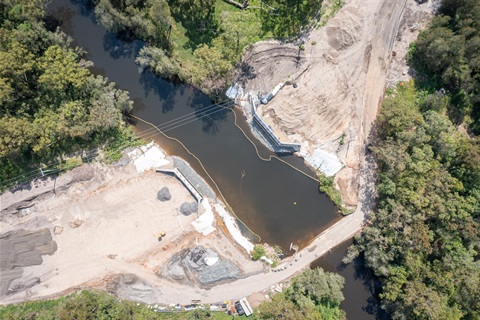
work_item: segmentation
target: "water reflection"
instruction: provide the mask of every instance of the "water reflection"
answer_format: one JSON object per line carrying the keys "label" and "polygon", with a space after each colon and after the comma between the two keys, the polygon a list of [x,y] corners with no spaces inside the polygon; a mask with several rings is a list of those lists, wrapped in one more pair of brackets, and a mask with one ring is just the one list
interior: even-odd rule
{"label": "water reflection", "polygon": [[[168,134],[182,142],[201,162],[188,153],[178,142],[164,137],[148,124],[138,121],[136,125],[137,132],[146,139],[155,139],[168,153],[182,157],[215,189],[217,185],[240,220],[267,242],[280,245],[286,250],[292,242],[301,246],[306,244],[335,220],[339,218],[331,201],[318,191],[318,183],[277,160],[266,162],[260,159],[251,143],[235,125],[234,111],[238,116],[238,123],[245,131],[249,139],[256,144],[262,157],[268,158],[272,153],[259,143],[250,132],[241,111],[234,109],[212,107],[212,101],[201,92],[188,85],[169,82],[142,68],[135,63],[135,55],[144,43],[140,41],[123,42],[93,20],[94,15],[85,1],[69,0],[55,0],[48,5],[48,13],[61,22],[62,28],[75,39],[74,45],[82,47],[88,52],[87,59],[93,61],[95,66],[92,70],[106,76],[120,88],[128,91],[135,104],[133,114],[155,125],[165,127]],[[303,160],[292,156],[282,158],[294,166],[313,175],[312,171],[305,167]]]}
{"label": "water reflection", "polygon": [[347,314],[347,319],[354,320],[372,320],[376,319],[383,320],[391,319],[380,307],[379,301],[377,297],[380,290],[380,285],[370,269],[365,266],[363,259],[358,258],[352,263],[347,265],[342,263],[342,258],[346,255],[348,247],[353,243],[353,238],[334,248],[334,249],[326,255],[318,259],[311,264],[311,268],[320,267],[327,271],[338,273],[345,278],[345,286],[343,291],[345,299],[340,306]]}
{"label": "water reflection", "polygon": [[145,44],[141,41],[118,41],[117,37],[112,33],[105,33],[103,40],[103,47],[105,51],[109,52],[111,58],[115,59],[124,58],[131,58],[135,59],[135,58],[140,50]]}

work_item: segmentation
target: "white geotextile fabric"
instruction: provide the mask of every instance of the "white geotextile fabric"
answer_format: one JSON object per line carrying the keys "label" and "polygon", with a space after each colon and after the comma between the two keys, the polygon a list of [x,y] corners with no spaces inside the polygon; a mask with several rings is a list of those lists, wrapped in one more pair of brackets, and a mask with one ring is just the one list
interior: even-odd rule
{"label": "white geotextile fabric", "polygon": [[316,148],[312,154],[305,157],[305,159],[310,165],[319,170],[327,176],[332,176],[336,174],[343,167],[343,163],[340,160],[335,154],[326,152],[326,151]]}

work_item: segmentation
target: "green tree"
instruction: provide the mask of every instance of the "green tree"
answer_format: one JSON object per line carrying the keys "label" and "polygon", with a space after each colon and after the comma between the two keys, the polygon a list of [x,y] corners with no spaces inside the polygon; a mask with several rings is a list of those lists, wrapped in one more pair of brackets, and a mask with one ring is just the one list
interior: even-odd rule
{"label": "green tree", "polygon": [[480,195],[478,188],[480,161],[477,136],[472,138],[458,132],[446,115],[427,108],[433,102],[444,103],[443,99],[430,100],[428,105],[424,103],[426,94],[416,90],[413,83],[402,84],[391,96],[385,99],[378,122],[380,137],[371,149],[376,157],[380,171],[378,175],[378,207],[369,217],[369,222],[349,254],[347,260],[361,253],[367,264],[383,282],[381,296],[383,308],[391,312],[393,319],[476,319],[480,313],[478,291],[480,263],[478,256],[480,246],[479,229]]}
{"label": "green tree", "polygon": [[132,135],[131,131],[124,129],[125,124],[122,120],[122,116],[131,110],[133,103],[126,92],[115,88],[114,84],[99,76],[94,77],[87,68],[89,63],[81,59],[82,50],[78,48],[71,49],[72,39],[60,31],[50,32],[44,26],[43,2],[35,0],[21,0],[19,1],[3,1],[0,6],[0,80],[0,180],[2,189],[17,180],[21,181],[23,172],[29,172],[40,165],[53,162],[60,163],[72,153],[87,148],[108,144],[117,139],[123,141]]}
{"label": "green tree", "polygon": [[261,257],[266,255],[266,252],[264,246],[257,244],[256,246],[255,244],[252,254],[252,258],[253,260],[257,260],[261,258]]}
{"label": "green tree", "polygon": [[78,62],[78,58],[75,53],[70,50],[63,49],[56,45],[55,45],[48,48],[39,62],[39,67],[43,72],[38,79],[39,83],[49,89],[53,89],[62,92],[72,87],[76,89],[81,89],[90,73],[87,69],[81,67]]}
{"label": "green tree", "polygon": [[277,294],[270,301],[262,303],[258,309],[260,319],[327,319],[331,320],[340,319],[345,319],[345,313],[338,307],[344,299],[342,291],[345,279],[339,275],[327,272],[320,268],[312,270],[308,270],[291,279],[291,285],[283,293]]}

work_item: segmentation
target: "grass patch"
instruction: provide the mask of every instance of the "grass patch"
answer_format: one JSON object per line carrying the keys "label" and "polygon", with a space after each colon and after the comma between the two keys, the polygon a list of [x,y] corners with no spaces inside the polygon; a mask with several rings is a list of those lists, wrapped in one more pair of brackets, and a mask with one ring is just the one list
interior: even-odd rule
{"label": "grass patch", "polygon": [[346,1],[342,0],[329,0],[331,1],[326,1],[322,7],[320,17],[320,21],[319,26],[321,27],[325,26],[328,21],[333,17],[335,16],[338,11],[342,8]]}
{"label": "grass patch", "polygon": [[319,186],[319,191],[324,193],[328,196],[338,209],[341,214],[346,215],[352,213],[348,209],[344,207],[342,200],[340,191],[334,187],[334,177],[328,177],[324,174],[318,171],[317,175],[320,181]]}
{"label": "grass patch", "polygon": [[137,137],[132,126],[122,127],[115,131],[114,137],[104,148],[104,156],[103,160],[108,164],[111,164],[120,160],[123,155],[123,150],[132,147],[136,147],[145,144],[145,141]]}
{"label": "grass patch", "polygon": [[[251,0],[247,9],[241,9],[223,0],[167,0],[161,10],[152,4],[140,5],[139,1],[121,5],[112,0],[95,0],[97,17],[104,26],[120,35],[128,34],[132,38],[136,37],[147,41],[149,45],[141,50],[137,60],[140,65],[151,69],[166,78],[178,78],[183,81],[193,84],[208,94],[219,93],[229,84],[234,66],[240,59],[245,48],[259,41],[273,38],[284,40],[300,35],[306,26],[311,25],[318,17],[323,1],[299,0],[294,2],[275,0]],[[158,50],[164,50],[162,55]]]}
{"label": "grass patch", "polygon": [[[146,143],[137,137],[132,126],[122,126],[112,130],[106,134],[101,134],[88,144],[83,145],[82,148],[69,155],[62,155],[52,156],[47,158],[21,159],[12,160],[6,157],[0,159],[0,193],[14,186],[29,182],[43,176],[57,175],[74,168],[97,159],[99,149],[104,151],[101,160],[108,164],[112,164],[121,158],[126,148],[139,146]],[[102,149],[96,146],[103,145]]]}

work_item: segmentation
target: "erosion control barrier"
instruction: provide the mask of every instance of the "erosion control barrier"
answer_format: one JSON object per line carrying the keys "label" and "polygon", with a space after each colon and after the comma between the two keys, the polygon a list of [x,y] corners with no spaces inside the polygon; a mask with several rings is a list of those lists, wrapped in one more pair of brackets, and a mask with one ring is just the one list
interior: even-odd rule
{"label": "erosion control barrier", "polygon": [[256,123],[261,130],[260,131],[267,140],[271,142],[275,152],[284,153],[290,153],[299,152],[301,145],[293,143],[287,143],[281,142],[278,138],[269,127],[268,127],[257,113],[256,110],[256,105],[254,100],[251,95],[249,95],[250,101],[252,108],[252,112],[254,123]]}

